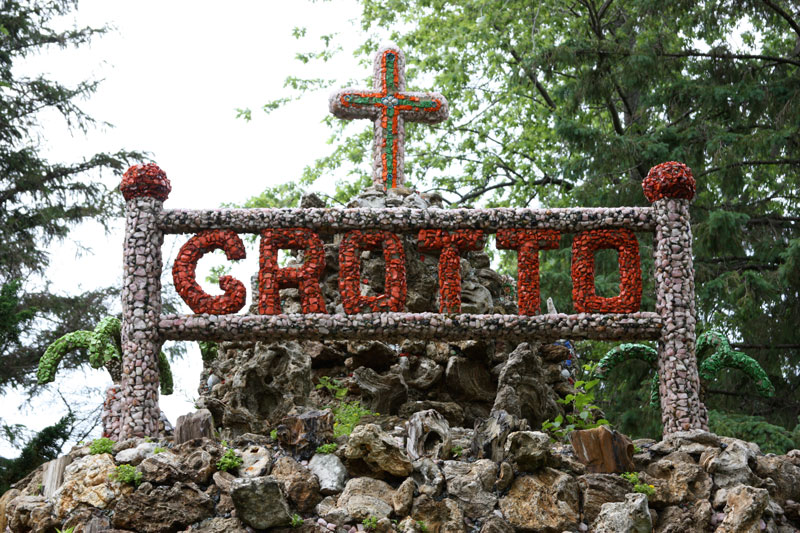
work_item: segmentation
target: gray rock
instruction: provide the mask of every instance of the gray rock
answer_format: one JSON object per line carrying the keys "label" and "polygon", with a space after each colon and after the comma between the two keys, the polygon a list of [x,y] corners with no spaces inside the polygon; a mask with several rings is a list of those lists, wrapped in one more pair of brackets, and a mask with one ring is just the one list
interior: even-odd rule
{"label": "gray rock", "polygon": [[256,529],[265,529],[278,526],[284,526],[290,524],[290,514],[288,505],[279,482],[270,476],[253,478],[237,478],[231,484],[231,495],[239,518],[246,524]]}
{"label": "gray rock", "polygon": [[413,414],[406,424],[408,437],[406,441],[406,449],[412,460],[416,460],[423,456],[429,456],[442,459],[449,457],[452,445],[451,440],[449,423],[445,417],[435,410],[431,409]]}
{"label": "gray rock", "polygon": [[200,409],[200,410],[180,416],[177,421],[174,433],[174,440],[175,444],[180,444],[198,438],[205,438],[214,439],[214,422],[213,417],[210,411],[206,409]]}
{"label": "gray rock", "polygon": [[505,444],[505,454],[506,460],[516,465],[519,470],[524,471],[534,471],[545,466],[550,455],[550,440],[548,436],[542,432],[524,431],[509,434]]}
{"label": "gray rock", "polygon": [[761,520],[769,501],[768,490],[741,485],[729,489],[725,510],[725,518],[716,530],[721,533],[749,533],[761,530],[760,525]]}
{"label": "gray rock", "polygon": [[499,499],[499,505],[506,519],[516,530],[558,532],[566,530],[575,531],[579,522],[579,505],[580,495],[578,486],[574,478],[562,472],[550,468],[546,468],[534,474],[516,477],[507,495]]}
{"label": "gray rock", "polygon": [[482,459],[472,463],[466,463],[458,461],[445,461],[443,468],[449,494],[459,505],[468,518],[480,518],[491,513],[497,502],[497,497],[493,491],[497,476],[498,465],[489,459]]}
{"label": "gray rock", "polygon": [[700,465],[713,477],[714,483],[717,487],[726,488],[738,485],[756,485],[759,480],[749,465],[756,465],[756,458],[759,452],[757,445],[736,439],[725,437],[721,439],[727,446],[723,449],[711,448],[700,457]]}
{"label": "gray rock", "polygon": [[346,479],[347,481],[347,471],[341,460],[335,454],[316,454],[311,459],[308,466],[312,473],[318,477],[320,488],[320,492],[324,495],[328,495],[338,493],[344,490]]}
{"label": "gray rock", "polygon": [[241,451],[242,464],[238,468],[239,476],[251,478],[266,476],[270,474],[271,466],[271,455],[268,449],[262,446],[252,445]]}
{"label": "gray rock", "polygon": [[434,498],[438,497],[445,488],[445,479],[444,475],[435,462],[429,458],[423,458],[413,462],[414,471],[412,475],[417,484],[419,492]]}
{"label": "gray rock", "polygon": [[146,458],[153,455],[155,448],[159,446],[157,442],[142,442],[135,447],[126,449],[119,452],[114,456],[115,461],[120,464],[130,464],[135,466],[141,463]]}
{"label": "gray rock", "polygon": [[366,477],[350,479],[338,500],[338,507],[346,509],[347,513],[355,519],[360,521],[371,516],[378,518],[388,517],[393,512],[393,502],[394,490],[386,482]]}
{"label": "gray rock", "polygon": [[652,519],[649,510],[647,496],[640,493],[632,493],[626,495],[624,502],[606,503],[602,505],[600,513],[591,526],[596,533],[650,533],[653,529]]}
{"label": "gray rock", "polygon": [[393,505],[394,511],[397,516],[405,516],[410,512],[413,501],[413,497],[416,490],[416,483],[413,479],[409,477],[398,487],[393,496]]}
{"label": "gray rock", "polygon": [[504,410],[512,415],[526,419],[529,425],[535,428],[540,427],[542,422],[548,419],[554,419],[561,411],[557,403],[558,398],[554,392],[546,383],[541,359],[538,354],[539,344],[522,343],[509,355],[500,373],[496,398],[492,410]]}
{"label": "gray rock", "polygon": [[344,450],[345,457],[349,459],[361,459],[374,471],[382,471],[398,477],[407,477],[413,470],[413,466],[405,450],[403,450],[393,437],[386,433],[376,424],[365,424],[355,428],[351,434]]}

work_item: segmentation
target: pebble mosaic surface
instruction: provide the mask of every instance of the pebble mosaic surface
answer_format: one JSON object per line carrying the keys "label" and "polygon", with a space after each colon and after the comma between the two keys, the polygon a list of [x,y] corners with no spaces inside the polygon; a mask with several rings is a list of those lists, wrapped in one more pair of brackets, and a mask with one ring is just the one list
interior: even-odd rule
{"label": "pebble mosaic surface", "polygon": [[474,209],[351,208],[347,209],[317,208],[185,210],[181,209],[164,210],[159,217],[159,227],[167,234],[193,233],[206,229],[226,228],[241,233],[259,233],[265,228],[292,228],[299,227],[335,233],[351,230],[376,229],[410,232],[430,228],[446,230],[463,229],[480,229],[490,233],[500,228],[519,229],[549,229],[574,232],[593,229],[624,227],[637,231],[654,231],[655,225],[652,207],[620,207],[616,208],[568,208],[538,209],[516,208]]}
{"label": "pebble mosaic surface", "polygon": [[[696,336],[694,273],[692,254],[692,238],[688,198],[667,198],[656,199],[653,204],[656,214],[656,233],[654,255],[655,278],[657,290],[656,299],[656,310],[663,318],[665,329],[658,346],[659,355],[658,368],[660,380],[659,388],[664,434],[696,428],[708,429],[708,413],[699,396],[700,386],[695,348]],[[650,183],[653,190],[665,192],[673,191],[672,185],[675,174],[693,179],[689,168],[679,163],[670,162],[653,168],[645,181]],[[664,172],[665,168],[672,169],[671,173]]]}
{"label": "pebble mosaic surface", "polygon": [[436,123],[445,120],[449,114],[447,100],[439,93],[405,92],[405,57],[401,50],[394,46],[385,46],[378,51],[374,59],[373,89],[346,88],[333,93],[329,100],[330,112],[340,118],[349,119],[366,118],[374,120],[373,169],[373,182],[385,189],[401,186],[404,181],[404,165],[405,121]]}
{"label": "pebble mosaic surface", "polygon": [[662,332],[662,319],[654,312],[641,312],[626,314],[565,314],[526,316],[499,314],[484,315],[470,314],[405,313],[366,313],[354,315],[338,314],[244,315],[163,315],[159,323],[159,330],[166,340],[272,340],[292,338],[382,340],[405,338],[440,340],[506,338],[550,341],[562,338],[610,340],[638,339],[651,340],[659,338]]}

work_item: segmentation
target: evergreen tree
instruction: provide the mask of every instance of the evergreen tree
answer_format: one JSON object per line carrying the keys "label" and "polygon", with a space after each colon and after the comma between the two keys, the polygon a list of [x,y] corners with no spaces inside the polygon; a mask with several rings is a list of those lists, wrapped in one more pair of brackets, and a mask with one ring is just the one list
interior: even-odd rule
{"label": "evergreen tree", "polygon": [[[97,81],[85,81],[71,87],[43,75],[31,76],[20,75],[19,65],[28,57],[54,47],[65,48],[84,44],[107,29],[90,27],[59,30],[53,28],[54,20],[70,13],[77,5],[77,0],[0,0],[0,241],[3,249],[0,257],[0,390],[10,386],[34,386],[38,361],[52,341],[72,331],[89,328],[109,313],[108,302],[119,290],[112,288],[95,290],[76,295],[57,294],[47,285],[41,290],[42,276],[48,266],[48,245],[66,237],[75,225],[88,220],[106,222],[119,213],[120,197],[97,180],[101,173],[109,170],[119,174],[133,161],[144,157],[136,152],[98,153],[67,162],[48,161],[41,153],[43,134],[39,122],[43,111],[54,110],[63,118],[70,129],[84,132],[96,122],[78,106],[78,101],[91,96],[97,88]],[[66,418],[31,441],[33,453],[45,458],[58,453],[73,419]],[[37,464],[26,460],[24,468],[4,468],[3,483],[9,483]],[[86,353],[72,353],[61,362],[63,368],[74,368],[86,362]]]}
{"label": "evergreen tree", "polygon": [[[381,38],[388,34],[406,51],[411,89],[436,89],[449,99],[452,118],[438,127],[408,125],[406,174],[419,190],[440,190],[454,205],[523,206],[600,206],[647,205],[640,184],[651,166],[674,159],[691,166],[699,186],[692,213],[699,321],[698,333],[716,326],[759,362],[777,388],[774,398],[760,398],[744,384],[745,378],[730,372],[706,392],[710,408],[764,417],[766,421],[793,428],[800,413],[800,336],[800,216],[800,17],[797,6],[784,0],[630,1],[577,0],[568,3],[552,0],[530,1],[362,0],[361,26],[371,37],[359,51],[367,66]],[[345,168],[352,177],[343,196],[368,180],[372,129],[367,120],[350,123],[328,118],[334,132],[332,154],[305,169],[304,186],[322,174]],[[640,405],[647,409],[649,383],[635,379],[641,369],[620,385],[605,386],[603,408],[610,419],[622,422],[622,430],[638,436],[642,430]],[[542,252],[541,294],[553,297],[559,310],[571,310],[570,236],[565,236],[561,250]],[[612,295],[618,283],[615,253],[604,253],[597,259],[599,294]],[[642,235],[640,241],[645,277],[644,309],[653,310],[652,236]],[[292,79],[286,84],[298,90],[343,84],[345,80]],[[328,35],[322,52],[300,55],[302,61],[328,58],[336,46]],[[587,348],[587,356],[597,359],[608,350]],[[513,272],[513,256],[503,262]],[[265,104],[266,112],[274,108],[276,101]]]}

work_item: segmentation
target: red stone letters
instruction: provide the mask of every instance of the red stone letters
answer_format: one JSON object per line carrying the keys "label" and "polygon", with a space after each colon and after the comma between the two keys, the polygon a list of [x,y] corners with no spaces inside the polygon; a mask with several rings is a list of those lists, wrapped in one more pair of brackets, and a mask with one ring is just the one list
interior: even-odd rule
{"label": "red stone letters", "polygon": [[218,249],[224,250],[229,260],[244,259],[246,254],[243,242],[235,232],[230,230],[208,230],[203,231],[192,237],[181,248],[173,266],[173,280],[177,292],[195,313],[222,314],[236,313],[245,305],[246,293],[244,285],[239,281],[230,276],[224,276],[219,279],[219,284],[225,295],[212,296],[204,292],[196,280],[196,269],[198,260],[206,253]]}
{"label": "red stone letters", "polygon": [[[640,310],[642,281],[638,242],[631,229],[598,229],[579,232],[573,240],[572,257],[573,300],[575,312],[630,313]],[[403,312],[407,294],[404,247],[399,236],[384,230],[352,230],[345,235],[339,248],[339,289],[346,314],[365,312]],[[325,266],[325,254],[322,241],[317,233],[305,228],[261,230],[258,307],[260,314],[281,314],[280,289],[294,287],[300,290],[302,313],[327,313],[320,282]],[[238,312],[245,305],[245,289],[243,284],[229,276],[221,277],[219,284],[226,294],[219,296],[207,295],[195,280],[196,263],[207,251],[222,248],[231,260],[244,258],[245,252],[241,239],[231,230],[208,230],[193,236],[181,249],[173,269],[176,290],[195,313],[228,314]],[[423,229],[418,234],[419,251],[441,251],[438,265],[440,313],[459,313],[461,309],[461,287],[460,256],[462,252],[482,250],[486,241],[483,230],[461,229],[457,230]],[[512,249],[518,251],[518,307],[520,315],[536,315],[540,313],[539,251],[558,248],[561,232],[551,229],[498,229],[497,234],[497,249]],[[594,252],[608,247],[619,251],[620,295],[610,298],[597,296],[594,283]],[[361,251],[382,249],[385,262],[385,286],[383,294],[367,296],[361,294]],[[278,251],[282,249],[302,250],[303,265],[297,267],[278,267]]]}
{"label": "red stone letters", "polygon": [[[572,255],[573,303],[576,312],[627,313],[636,312],[640,307],[642,288],[642,281],[638,242],[633,232],[627,228],[583,231],[577,234],[573,240]],[[618,250],[620,277],[620,292],[618,296],[610,298],[598,296],[595,291],[594,272],[594,251],[609,248]]]}
{"label": "red stone letters", "polygon": [[[295,287],[299,289],[303,313],[325,313],[326,309],[319,283],[325,264],[323,243],[318,235],[310,230],[302,228],[270,229],[261,231],[259,282],[259,314],[278,314],[282,312],[279,292],[280,288]],[[278,251],[281,249],[303,250],[304,264],[298,268],[289,267],[281,269],[278,265]]]}
{"label": "red stone letters", "polygon": [[428,251],[441,250],[438,267],[440,313],[459,313],[461,306],[460,252],[482,250],[484,246],[484,234],[482,230],[475,230],[461,229],[450,232],[437,229],[424,229],[419,231],[419,251]]}
{"label": "red stone letters", "polygon": [[520,315],[538,315],[540,310],[539,267],[539,250],[559,248],[560,234],[558,230],[508,229],[502,229],[497,231],[497,249],[514,249],[518,251],[518,280],[517,284],[518,300],[518,311]]}
{"label": "red stone letters", "polygon": [[[387,231],[371,230],[363,231],[355,230],[347,233],[340,246],[339,255],[339,288],[344,309],[347,314],[356,314],[366,307],[373,312],[384,312],[388,311],[399,312],[403,310],[407,294],[404,251],[402,243],[398,236]],[[377,296],[363,296],[361,292],[360,251],[365,250],[372,250],[382,247],[386,267],[385,278],[385,292]]]}

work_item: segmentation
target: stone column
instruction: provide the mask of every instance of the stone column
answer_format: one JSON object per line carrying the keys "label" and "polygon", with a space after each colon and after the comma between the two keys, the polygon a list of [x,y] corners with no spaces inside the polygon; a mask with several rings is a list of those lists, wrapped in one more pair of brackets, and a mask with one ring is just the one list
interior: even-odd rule
{"label": "stone column", "polygon": [[656,230],[654,248],[655,277],[657,297],[656,310],[662,317],[664,325],[658,347],[659,388],[664,435],[692,429],[708,429],[707,411],[700,398],[700,384],[695,350],[696,332],[694,273],[692,251],[692,237],[689,210],[689,204],[695,193],[695,181],[689,168],[681,163],[669,162],[652,167],[643,183],[644,192],[655,212]]}
{"label": "stone column", "polygon": [[158,354],[163,344],[157,330],[161,309],[161,284],[160,279],[162,267],[161,248],[163,241],[163,234],[157,223],[158,214],[171,189],[165,173],[155,164],[133,165],[124,175],[120,188],[126,201],[126,224],[123,254],[122,323],[121,338],[123,355],[121,388],[119,439],[137,436],[158,436],[160,411],[158,402],[159,391]]}

